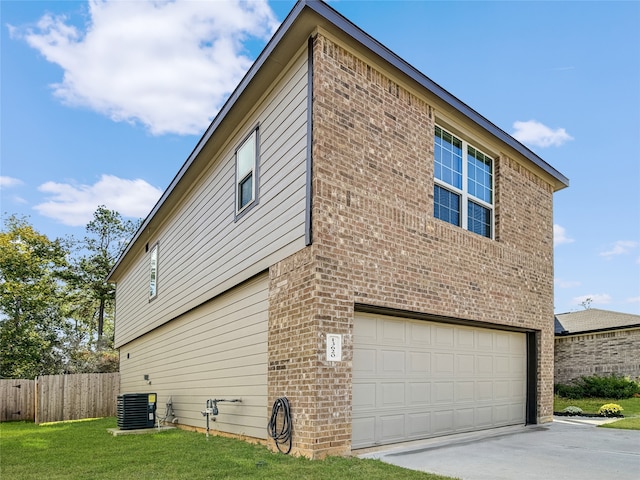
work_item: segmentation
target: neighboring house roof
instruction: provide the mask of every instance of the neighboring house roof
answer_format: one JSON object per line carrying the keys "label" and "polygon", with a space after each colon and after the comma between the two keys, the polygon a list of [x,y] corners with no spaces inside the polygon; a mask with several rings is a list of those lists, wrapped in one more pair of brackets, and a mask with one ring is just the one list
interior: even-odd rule
{"label": "neighboring house roof", "polygon": [[108,276],[107,281],[117,281],[118,272],[125,258],[145,231],[153,231],[163,220],[156,217],[162,212],[170,211],[179,197],[187,191],[215,150],[228,137],[232,127],[249,109],[264,91],[264,86],[274,79],[303,42],[319,27],[335,35],[358,43],[361,48],[382,60],[392,70],[435,96],[442,104],[447,105],[488,132],[538,167],[552,179],[555,191],[568,187],[570,180],[528,148],[420,72],[321,0],[300,0],[296,4],[214,119],[196,146],[148,216]]}
{"label": "neighboring house roof", "polygon": [[556,316],[555,318],[554,316],[554,331],[555,335],[559,335],[568,334],[568,331],[565,329]]}
{"label": "neighboring house roof", "polygon": [[595,332],[628,328],[640,327],[640,315],[630,314],[590,308],[582,311],[572,312],[555,315],[554,323],[555,327],[555,335],[567,335],[581,333]]}

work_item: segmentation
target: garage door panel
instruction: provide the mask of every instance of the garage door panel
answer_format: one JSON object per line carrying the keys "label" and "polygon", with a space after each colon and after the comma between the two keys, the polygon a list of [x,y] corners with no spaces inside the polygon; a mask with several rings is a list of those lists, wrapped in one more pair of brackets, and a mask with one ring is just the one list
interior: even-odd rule
{"label": "garage door panel", "polygon": [[407,415],[407,430],[408,434],[411,439],[418,438],[423,438],[424,436],[428,435],[431,429],[430,414],[428,413],[414,413]]}
{"label": "garage door panel", "polygon": [[[513,376],[522,377],[522,378],[526,377],[526,355],[523,355],[520,357],[522,361],[518,362],[514,361],[510,362],[510,372]],[[513,355],[511,358],[514,359]]]}
{"label": "garage door panel", "polygon": [[434,383],[434,388],[433,390],[434,394],[432,399],[433,403],[452,403],[454,400],[454,384],[451,380],[451,382],[438,382]]}
{"label": "garage door panel", "polygon": [[455,402],[469,402],[474,400],[475,382],[471,381],[461,381],[455,383]]}
{"label": "garage door panel", "polygon": [[357,314],[354,329],[353,378],[353,428],[352,447],[356,448],[500,426],[525,423],[526,379],[526,349],[525,334],[414,320],[369,314]]}
{"label": "garage door panel", "polygon": [[403,440],[406,436],[405,423],[405,415],[401,414],[394,414],[392,415],[384,415],[379,418],[380,436],[382,443],[390,443]]}
{"label": "garage door panel", "polygon": [[352,409],[357,410],[372,409],[376,406],[375,402],[376,398],[376,390],[377,386],[375,382],[370,383],[355,383],[353,386],[353,392]]}
{"label": "garage door panel", "polygon": [[372,438],[375,438],[375,428],[376,418],[373,414],[368,417],[354,418],[352,422],[352,445],[357,448],[358,447],[369,445]]}
{"label": "garage door panel", "polygon": [[465,330],[458,329],[456,332],[456,346],[461,347],[467,349],[473,349],[475,345],[475,332],[469,329]]}
{"label": "garage door panel", "polygon": [[525,399],[526,385],[525,381],[510,381],[510,397],[514,399],[518,399],[523,400]]}
{"label": "garage door panel", "polygon": [[454,329],[450,327],[437,326],[435,329],[435,345],[439,347],[454,347]]}
{"label": "garage door panel", "polygon": [[476,412],[477,428],[486,428],[490,427],[494,424],[493,415],[493,406],[485,406],[483,407],[477,407]]}
{"label": "garage door panel", "polygon": [[404,375],[406,368],[406,362],[405,357],[407,353],[403,350],[387,350],[385,349],[380,352],[379,358],[381,359],[380,372],[384,374],[400,374]]}
{"label": "garage door panel", "polygon": [[472,430],[475,426],[475,408],[467,408],[465,409],[456,409],[454,419],[455,417],[455,427],[457,431],[462,429],[467,430]]}
{"label": "garage door panel", "polygon": [[397,344],[404,345],[406,342],[406,330],[405,325],[401,322],[396,321],[392,320],[383,321],[382,327],[382,331],[383,339],[384,344],[389,345]]}
{"label": "garage door panel", "polygon": [[433,413],[432,417],[433,433],[437,434],[453,433],[455,429],[454,426],[454,410],[445,410],[443,411],[437,411]]}
{"label": "garage door panel", "polygon": [[415,323],[409,323],[408,326],[409,335],[408,336],[408,344],[412,346],[427,346],[432,344],[431,336],[432,334],[432,329],[430,325],[425,323],[421,324]]}
{"label": "garage door panel", "polygon": [[512,336],[510,346],[510,352],[514,354],[520,354],[526,351],[526,340],[524,334],[519,336]]}
{"label": "garage door panel", "polygon": [[475,385],[475,397],[477,401],[490,401],[494,399],[494,382],[490,381],[478,381]]}
{"label": "garage door panel", "polygon": [[480,375],[493,377],[494,372],[493,357],[488,355],[476,355],[476,374]]}
{"label": "garage door panel", "polygon": [[495,395],[494,399],[500,401],[501,401],[510,397],[511,390],[509,381],[494,381],[495,388],[494,389]]}
{"label": "garage door panel", "polygon": [[431,387],[430,383],[426,382],[409,382],[409,393],[407,398],[408,402],[407,405],[411,407],[421,406],[419,405],[425,406],[429,405],[431,400]]}
{"label": "garage door panel", "polygon": [[511,369],[510,364],[510,358],[507,356],[494,356],[494,374],[501,376],[508,375]]}
{"label": "garage door panel", "polygon": [[508,423],[511,418],[511,410],[509,404],[502,404],[494,406],[494,418],[496,422],[501,423]]}
{"label": "garage door panel", "polygon": [[381,395],[379,395],[381,402],[377,405],[382,408],[393,407],[405,407],[405,383],[396,382],[394,383],[382,383],[380,386]]}
{"label": "garage door panel", "polygon": [[486,351],[493,351],[493,332],[488,332],[478,331],[476,333],[478,349]]}
{"label": "garage door panel", "polygon": [[455,373],[458,375],[473,375],[475,371],[475,356],[472,354],[457,354],[455,358],[456,358],[456,369]]}
{"label": "garage door panel", "polygon": [[454,372],[454,361],[455,357],[453,353],[435,353],[433,356],[434,361],[433,370],[434,375],[442,375],[451,376]]}
{"label": "garage door panel", "polygon": [[525,415],[525,413],[523,405],[519,403],[515,404],[511,404],[510,407],[510,421],[517,422]]}
{"label": "garage door panel", "polygon": [[377,356],[377,351],[373,348],[361,348],[357,349],[354,349],[353,356],[353,375],[370,375],[375,376],[376,372]]}
{"label": "garage door panel", "polygon": [[409,362],[407,374],[426,374],[430,372],[431,368],[431,354],[427,352],[415,351],[409,351],[408,354]]}

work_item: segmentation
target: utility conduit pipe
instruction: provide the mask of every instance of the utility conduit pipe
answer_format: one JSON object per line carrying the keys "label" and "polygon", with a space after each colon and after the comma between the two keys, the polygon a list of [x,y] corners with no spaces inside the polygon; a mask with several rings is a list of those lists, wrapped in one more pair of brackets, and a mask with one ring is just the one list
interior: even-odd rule
{"label": "utility conduit pipe", "polygon": [[215,416],[217,416],[219,412],[217,404],[221,402],[237,403],[243,401],[240,399],[208,399],[206,402],[206,407],[204,411],[201,411],[201,415],[206,416],[206,436],[207,442],[209,438],[210,422],[210,417],[214,417],[212,421],[215,421]]}

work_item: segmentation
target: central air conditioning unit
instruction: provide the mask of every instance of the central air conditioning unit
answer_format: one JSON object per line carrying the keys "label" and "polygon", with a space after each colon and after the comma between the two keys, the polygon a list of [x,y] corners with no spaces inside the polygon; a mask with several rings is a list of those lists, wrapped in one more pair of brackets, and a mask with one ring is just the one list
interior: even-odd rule
{"label": "central air conditioning unit", "polygon": [[154,427],[156,420],[156,409],[157,393],[138,393],[136,394],[122,394],[117,397],[117,426],[122,430],[142,429]]}

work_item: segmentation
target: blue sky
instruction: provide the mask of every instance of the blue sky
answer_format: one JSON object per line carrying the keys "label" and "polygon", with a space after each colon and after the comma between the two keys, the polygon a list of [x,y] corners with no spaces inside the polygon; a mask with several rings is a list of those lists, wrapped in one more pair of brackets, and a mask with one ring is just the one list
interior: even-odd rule
{"label": "blue sky", "polygon": [[[102,204],[132,218],[144,217],[173,178],[220,107],[295,2],[291,0],[239,2],[219,1],[0,1],[1,34],[0,147],[1,214],[27,215],[35,228],[53,238],[70,234],[80,237],[97,206]],[[555,194],[554,215],[555,271],[555,309],[558,313],[579,310],[588,296],[591,307],[640,314],[640,2],[509,2],[331,1],[334,8],[387,47],[508,133],[512,134],[570,179],[571,186]]]}

